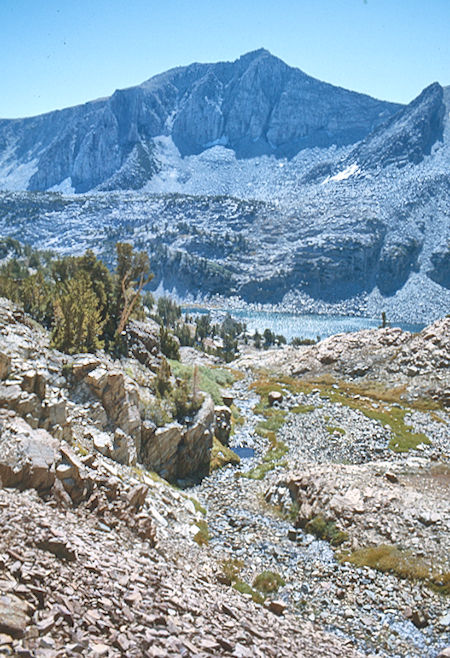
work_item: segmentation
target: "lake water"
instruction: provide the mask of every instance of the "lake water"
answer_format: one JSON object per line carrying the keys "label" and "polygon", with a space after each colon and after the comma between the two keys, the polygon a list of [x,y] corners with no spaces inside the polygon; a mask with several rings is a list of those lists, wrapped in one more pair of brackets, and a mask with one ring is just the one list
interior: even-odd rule
{"label": "lake water", "polygon": [[[257,329],[261,334],[266,327],[276,334],[282,334],[289,341],[295,337],[316,339],[319,335],[321,339],[338,333],[358,331],[358,330],[376,328],[380,326],[381,318],[375,319],[360,317],[329,315],[305,315],[281,312],[258,311],[246,310],[226,309],[222,310],[188,307],[182,309],[190,314],[210,312],[215,321],[224,317],[227,311],[238,321],[247,323],[248,330],[252,333]],[[424,328],[425,324],[410,324],[392,321],[391,326],[395,326],[411,332],[417,332]]]}

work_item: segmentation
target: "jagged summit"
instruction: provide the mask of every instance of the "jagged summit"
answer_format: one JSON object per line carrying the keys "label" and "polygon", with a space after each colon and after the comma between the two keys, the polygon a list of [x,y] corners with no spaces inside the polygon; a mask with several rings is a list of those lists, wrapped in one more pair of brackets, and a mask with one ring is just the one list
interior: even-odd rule
{"label": "jagged summit", "polygon": [[401,107],[321,82],[288,65],[262,48],[246,54],[233,62],[206,64],[197,63],[167,71],[137,86],[117,91],[109,98],[27,119],[0,121],[0,185],[10,189],[45,190],[64,183],[76,192],[84,192],[93,188],[112,189],[136,189],[142,187],[160,167],[154,153],[155,137],[170,136],[182,156],[197,154],[216,144],[231,148],[239,159],[269,154],[279,157],[291,157],[304,148],[351,144],[363,138]]}
{"label": "jagged summit", "polygon": [[249,52],[242,55],[239,59],[242,60],[252,60],[265,56],[275,57],[271,52],[263,47],[260,48]]}
{"label": "jagged summit", "polygon": [[[377,316],[380,309],[411,322],[432,320],[447,311],[450,298],[450,225],[448,219],[450,192],[450,88],[433,83],[407,106],[387,103],[316,80],[262,48],[230,62],[196,63],[170,70],[129,89],[118,90],[110,97],[34,118],[0,121],[0,190],[21,192],[0,194],[0,226],[3,233],[45,249],[49,245],[68,252],[88,247],[108,251],[111,239],[133,242],[149,252],[155,272],[154,286],[186,295],[238,296],[246,302],[282,304],[283,308],[340,313],[347,309]],[[129,194],[71,196],[75,193],[124,190]],[[25,190],[64,192],[71,197],[21,193]]]}

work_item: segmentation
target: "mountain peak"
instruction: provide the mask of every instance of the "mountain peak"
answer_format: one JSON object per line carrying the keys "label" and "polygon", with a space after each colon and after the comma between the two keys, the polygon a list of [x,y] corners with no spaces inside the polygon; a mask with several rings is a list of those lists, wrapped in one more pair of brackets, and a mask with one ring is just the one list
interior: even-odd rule
{"label": "mountain peak", "polygon": [[175,68],[155,76],[138,86],[116,91],[111,97],[95,103],[66,109],[56,115],[0,124],[0,159],[7,177],[12,169],[11,150],[2,149],[3,144],[14,144],[14,162],[27,164],[27,177],[22,184],[30,189],[45,190],[67,181],[76,192],[84,192],[96,187],[141,188],[158,168],[154,153],[154,138],[170,136],[182,157],[198,154],[214,145],[224,145],[233,150],[238,158],[253,158],[264,154],[279,157],[292,157],[305,148],[352,144],[366,137],[373,129],[400,109],[399,105],[384,102],[321,82],[290,66],[263,47],[245,54],[233,62],[197,63]]}
{"label": "mountain peak", "polygon": [[271,52],[264,48],[260,48],[253,51],[249,51],[248,53],[245,53],[239,57],[239,61],[252,61],[256,59],[258,59],[265,56],[275,57]]}

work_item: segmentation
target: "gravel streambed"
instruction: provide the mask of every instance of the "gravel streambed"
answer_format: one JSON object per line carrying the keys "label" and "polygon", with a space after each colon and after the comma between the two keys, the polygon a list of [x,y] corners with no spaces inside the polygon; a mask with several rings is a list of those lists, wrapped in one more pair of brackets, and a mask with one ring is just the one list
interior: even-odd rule
{"label": "gravel streambed", "polygon": [[[281,575],[286,584],[273,596],[283,601],[305,621],[312,622],[344,638],[367,655],[398,657],[436,657],[441,649],[450,645],[450,603],[422,584],[399,579],[366,567],[359,568],[337,561],[335,552],[329,544],[301,530],[295,530],[287,516],[292,503],[288,490],[283,486],[284,466],[278,465],[261,480],[253,480],[241,476],[259,464],[268,447],[267,441],[255,433],[255,426],[260,418],[251,411],[259,400],[249,388],[250,378],[234,384],[233,391],[236,405],[246,420],[231,438],[230,448],[246,448],[252,456],[242,460],[239,467],[228,467],[214,473],[195,488],[195,494],[207,509],[207,519],[211,538],[208,549],[219,562],[229,559],[240,560],[244,565],[239,577],[251,585],[256,576],[268,569]],[[288,461],[290,469],[306,463],[362,464],[373,460],[388,459],[394,462],[405,460],[405,454],[394,454],[388,447],[391,431],[355,410],[323,398],[317,390],[311,394],[301,394],[287,399],[287,408],[297,405],[309,406],[311,410],[304,413],[289,413],[277,437],[289,447],[289,453],[279,462]],[[437,422],[428,427],[425,414],[413,413],[414,426],[431,430],[432,445],[423,447],[422,453],[441,454],[445,440],[445,424]],[[280,514],[273,505],[265,503],[265,493],[272,491],[271,502],[276,501],[286,514]]]}

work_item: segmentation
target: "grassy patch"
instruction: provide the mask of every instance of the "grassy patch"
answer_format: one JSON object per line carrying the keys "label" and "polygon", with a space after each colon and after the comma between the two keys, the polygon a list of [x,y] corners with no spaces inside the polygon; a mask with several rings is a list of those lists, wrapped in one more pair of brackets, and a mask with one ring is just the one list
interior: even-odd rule
{"label": "grassy patch", "polygon": [[193,536],[194,541],[200,546],[206,545],[209,543],[210,537],[208,525],[206,521],[200,520],[195,523],[199,529],[197,533]]}
{"label": "grassy patch", "polygon": [[[319,389],[322,397],[328,398],[331,402],[338,403],[361,412],[369,418],[377,421],[390,429],[393,436],[388,446],[395,452],[406,452],[417,447],[420,443],[429,444],[429,439],[425,434],[414,432],[411,426],[407,425],[404,420],[405,415],[413,410],[429,412],[439,409],[439,405],[435,401],[424,399],[409,402],[405,402],[406,386],[388,389],[375,382],[356,383],[339,381],[328,375],[312,380],[303,379],[301,380],[286,376],[273,378],[265,374],[253,383],[252,387],[261,397],[261,401],[255,410],[258,413],[264,412],[268,394],[271,390],[278,391],[282,393],[288,391],[294,394],[305,393],[311,393],[313,389]],[[402,407],[390,406],[401,403]],[[300,404],[298,413],[303,413]]]}
{"label": "grassy patch", "polygon": [[206,516],[206,510],[200,503],[196,498],[192,497],[188,497],[188,498],[193,504],[196,511],[197,512],[201,513],[204,516]]}
{"label": "grassy patch", "polygon": [[234,558],[229,559],[225,560],[221,563],[221,571],[220,575],[223,581],[227,581],[227,584],[231,584],[234,589],[243,594],[249,595],[256,604],[263,604],[265,599],[261,594],[250,586],[250,585],[239,578],[241,572],[244,566],[244,561]]}
{"label": "grassy patch", "polygon": [[84,457],[90,454],[90,453],[85,446],[78,442],[76,445],[78,452],[82,457]]}
{"label": "grassy patch", "polygon": [[277,442],[274,448],[272,448],[265,454],[261,463],[253,469],[247,472],[239,474],[243,477],[256,480],[262,480],[267,473],[279,466],[287,467],[287,462],[283,461],[280,461],[282,456],[288,452],[287,446],[281,442]]}
{"label": "grassy patch", "polygon": [[282,383],[278,379],[274,379],[267,377],[263,376],[256,380],[250,385],[250,389],[255,391],[260,397],[262,402],[266,405],[268,405],[268,394],[272,391],[276,391],[281,393],[285,390]]}
{"label": "grassy patch", "polygon": [[429,561],[416,555],[411,551],[402,550],[395,546],[383,544],[376,546],[360,549],[348,555],[342,556],[340,560],[348,562],[358,567],[367,566],[383,572],[392,573],[401,578],[424,581],[436,591],[445,595],[450,595],[450,572],[438,568]]}
{"label": "grassy patch", "polygon": [[280,461],[284,455],[288,452],[288,447],[284,442],[277,440],[275,431],[263,429],[257,427],[256,432],[269,440],[270,447],[262,459],[261,463],[253,469],[247,472],[241,474],[241,476],[250,479],[260,480],[264,478],[267,473],[278,466],[286,466],[285,462]]}
{"label": "grassy patch", "polygon": [[338,546],[348,540],[348,534],[338,529],[334,522],[326,521],[320,516],[316,516],[307,523],[305,527],[306,531],[320,539],[328,541],[333,546]]}
{"label": "grassy patch", "polygon": [[283,410],[271,408],[266,408],[268,409],[263,409],[261,413],[265,416],[265,420],[258,423],[255,430],[260,436],[266,437],[270,433],[277,433],[279,429],[283,426],[287,415],[287,412]]}
{"label": "grassy patch", "polygon": [[395,452],[406,452],[412,449],[416,449],[419,444],[428,444],[431,442],[424,433],[415,433],[412,427],[405,424],[404,417],[409,410],[394,407],[389,410],[383,408],[363,411],[368,417],[378,421],[384,426],[389,428],[393,435],[389,443],[389,448]]}
{"label": "grassy patch", "polygon": [[244,566],[244,561],[234,558],[229,559],[225,560],[221,563],[221,574],[231,583],[235,582],[238,578]]}
{"label": "grassy patch", "polygon": [[[219,405],[223,404],[221,392],[223,388],[232,385],[237,378],[236,372],[225,368],[211,367],[200,365],[198,369],[199,375],[199,380],[198,384],[200,390],[211,395],[215,403]],[[175,360],[169,360],[171,370],[174,376],[187,381],[188,385],[192,387],[192,382],[194,366],[183,364]]]}
{"label": "grassy patch", "polygon": [[210,469],[210,473],[229,464],[237,465],[240,464],[240,459],[238,455],[232,451],[229,447],[225,446],[215,437],[213,439],[213,444],[211,452]]}
{"label": "grassy patch", "polygon": [[232,404],[230,408],[231,410],[231,417],[232,433],[234,433],[236,426],[243,426],[245,423],[245,417],[240,413],[238,408],[233,404]]}
{"label": "grassy patch", "polygon": [[301,405],[297,405],[290,409],[290,413],[301,414],[309,413],[313,411],[317,408],[312,405],[307,405],[299,404]]}
{"label": "grassy patch", "polygon": [[293,501],[288,509],[285,517],[293,523],[296,521],[299,513],[299,504],[295,501]]}
{"label": "grassy patch", "polygon": [[262,573],[256,576],[253,582],[253,587],[261,592],[267,594],[276,592],[278,589],[286,584],[284,580],[278,573],[271,571],[263,571]]}
{"label": "grassy patch", "polygon": [[255,590],[249,585],[243,581],[238,579],[233,584],[233,588],[239,592],[248,595],[252,598],[255,603],[262,605],[265,599],[260,593]]}
{"label": "grassy patch", "polygon": [[325,428],[330,434],[334,434],[336,432],[343,436],[344,434],[345,436],[346,432],[343,428],[337,427],[339,426],[326,425]]}
{"label": "grassy patch", "polygon": [[254,381],[250,387],[257,392],[260,397],[259,403],[254,407],[254,413],[261,415],[265,418],[256,424],[255,433],[269,441],[269,448],[259,465],[250,471],[242,473],[242,477],[259,480],[263,479],[267,472],[271,471],[277,466],[284,465],[279,461],[288,451],[287,445],[277,439],[277,433],[286,421],[287,412],[281,409],[270,407],[268,403],[268,395],[270,391],[277,390],[281,392],[282,388],[281,386],[268,379]]}
{"label": "grassy patch", "polygon": [[153,471],[149,471],[141,468],[137,466],[132,466],[131,469],[133,473],[140,481],[145,483],[145,478],[147,477],[156,483],[160,483],[175,490],[179,491],[179,488],[175,485],[169,482],[163,478],[157,473]]}
{"label": "grassy patch", "polygon": [[448,425],[448,422],[440,416],[434,411],[432,411],[431,410],[430,415],[433,421],[446,425]]}
{"label": "grassy patch", "polygon": [[406,424],[404,420],[406,414],[410,412],[412,408],[406,408],[387,405],[378,400],[375,408],[373,399],[369,397],[363,397],[358,394],[353,394],[344,388],[339,390],[335,389],[328,391],[330,400],[334,402],[338,402],[362,413],[367,417],[378,422],[392,432],[392,437],[389,443],[389,448],[395,452],[406,452],[417,447],[420,443],[429,444],[430,442],[426,434],[414,432],[412,427]]}

